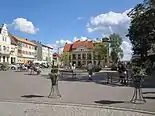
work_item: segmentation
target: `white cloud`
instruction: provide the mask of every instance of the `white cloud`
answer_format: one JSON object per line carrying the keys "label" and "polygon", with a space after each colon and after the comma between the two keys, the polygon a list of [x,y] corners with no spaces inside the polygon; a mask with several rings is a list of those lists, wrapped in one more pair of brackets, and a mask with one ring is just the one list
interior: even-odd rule
{"label": "white cloud", "polygon": [[39,31],[39,28],[36,28],[31,21],[28,20],[24,18],[17,18],[13,20],[12,24],[14,28],[15,29],[20,31],[23,32],[31,34],[36,34],[37,31]]}
{"label": "white cloud", "polygon": [[58,47],[59,49],[59,53],[62,53],[63,52],[63,48],[66,43],[72,44],[70,43],[73,43],[69,40],[59,39],[61,40],[58,40],[53,44],[50,45],[54,48],[54,52],[58,52]]}
{"label": "white cloud", "polygon": [[78,17],[77,20],[81,20],[85,18],[83,17]]}
{"label": "white cloud", "polygon": [[131,19],[130,21],[130,19],[127,15],[127,13],[132,9],[128,9],[130,10],[127,10],[121,13],[111,12],[113,11],[107,12],[109,13],[100,14],[96,16],[90,18],[89,23],[88,21],[86,28],[87,26],[87,31],[90,33],[98,33],[105,37],[106,36],[107,38],[110,34],[115,33],[117,33],[122,37],[124,38],[121,47],[123,49],[124,55],[123,59],[125,60],[129,60],[131,57],[132,50],[131,49],[132,47],[130,42],[126,40],[128,39],[126,38],[125,37],[126,33],[127,34]]}
{"label": "white cloud", "polygon": [[90,19],[87,25],[87,31],[91,33],[93,32],[97,32],[102,34],[103,35],[109,35],[115,32],[115,33],[119,33],[119,34],[124,36],[127,32],[127,30],[129,26],[130,22],[130,18],[127,15],[127,13],[132,9],[128,9],[130,10],[127,10],[122,13],[116,13],[111,11],[107,13],[103,14],[99,14],[98,16],[92,17]]}
{"label": "white cloud", "polygon": [[121,47],[123,51],[124,55],[123,60],[130,60],[131,58],[132,50],[132,46],[130,42],[124,40],[122,43]]}
{"label": "white cloud", "polygon": [[78,40],[83,41],[88,40],[89,42],[90,39],[86,37],[82,36],[80,38],[76,37],[73,38],[73,42],[78,41]]}

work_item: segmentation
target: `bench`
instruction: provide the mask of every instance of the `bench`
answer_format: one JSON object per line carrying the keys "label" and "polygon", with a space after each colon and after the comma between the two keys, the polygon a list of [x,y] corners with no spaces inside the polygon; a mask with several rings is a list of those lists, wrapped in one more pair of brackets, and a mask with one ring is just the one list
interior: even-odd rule
{"label": "bench", "polygon": [[73,77],[71,78],[76,78],[76,72],[73,70],[60,70],[60,74],[62,78],[66,75],[71,75]]}

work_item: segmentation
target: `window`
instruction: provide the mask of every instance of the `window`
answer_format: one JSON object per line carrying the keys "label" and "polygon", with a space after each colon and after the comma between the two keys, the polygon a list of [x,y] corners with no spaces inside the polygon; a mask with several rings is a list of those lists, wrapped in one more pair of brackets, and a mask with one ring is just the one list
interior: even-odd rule
{"label": "window", "polygon": [[29,46],[29,49],[31,49],[31,46]]}
{"label": "window", "polygon": [[2,49],[1,48],[1,44],[0,47],[0,52]]}
{"label": "window", "polygon": [[0,63],[1,61],[1,55],[0,57]]}
{"label": "window", "polygon": [[25,51],[23,51],[23,54],[25,54]]}
{"label": "window", "polygon": [[3,56],[3,62],[5,62],[5,56]]}
{"label": "window", "polygon": [[3,47],[3,51],[6,51],[6,47],[4,45]]}
{"label": "window", "polygon": [[7,47],[7,52],[9,52],[9,47]]}
{"label": "window", "polygon": [[89,52],[87,55],[87,59],[91,59],[91,54]]}
{"label": "window", "polygon": [[78,59],[81,59],[81,54],[78,54]]}
{"label": "window", "polygon": [[7,57],[7,62],[9,62],[9,57]]}
{"label": "window", "polygon": [[82,59],[86,59],[86,54],[82,54]]}

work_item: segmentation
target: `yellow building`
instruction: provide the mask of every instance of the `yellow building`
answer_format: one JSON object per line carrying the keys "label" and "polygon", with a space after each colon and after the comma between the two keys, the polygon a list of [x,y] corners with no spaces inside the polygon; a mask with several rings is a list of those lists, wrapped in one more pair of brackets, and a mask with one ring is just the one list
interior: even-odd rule
{"label": "yellow building", "polygon": [[17,63],[25,63],[25,64],[29,62],[27,61],[32,61],[36,60],[36,44],[27,39],[18,37],[13,35],[14,39],[15,37],[17,41],[18,50],[17,55]]}

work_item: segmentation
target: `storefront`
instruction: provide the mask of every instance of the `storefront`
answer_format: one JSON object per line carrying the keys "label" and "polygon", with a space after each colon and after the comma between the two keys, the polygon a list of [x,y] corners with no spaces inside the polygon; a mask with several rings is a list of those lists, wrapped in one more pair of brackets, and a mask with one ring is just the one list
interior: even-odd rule
{"label": "storefront", "polygon": [[10,56],[5,54],[1,54],[0,57],[0,63],[1,63],[5,62],[10,63]]}

